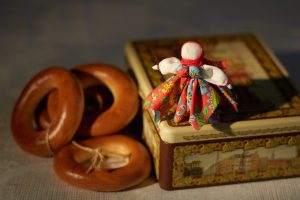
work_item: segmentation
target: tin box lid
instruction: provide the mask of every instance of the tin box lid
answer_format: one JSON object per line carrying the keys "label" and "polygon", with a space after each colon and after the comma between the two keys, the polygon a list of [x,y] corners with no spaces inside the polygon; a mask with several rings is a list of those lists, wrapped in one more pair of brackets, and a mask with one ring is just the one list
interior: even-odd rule
{"label": "tin box lid", "polygon": [[[226,71],[232,82],[235,90],[239,97],[239,114],[224,113],[224,122],[217,126],[213,126],[209,124],[203,126],[199,131],[195,131],[187,122],[176,124],[170,120],[163,121],[156,125],[159,134],[162,140],[167,143],[174,143],[216,139],[239,137],[245,137],[263,135],[288,133],[287,132],[300,132],[300,95],[291,82],[287,72],[274,55],[266,46],[262,40],[253,34],[241,34],[237,35],[208,36],[204,37],[172,39],[135,41],[126,44],[126,57],[129,65],[132,69],[138,82],[140,95],[143,99],[149,95],[153,89],[166,80],[168,77],[160,74],[160,72],[153,70],[152,66],[156,64],[164,58],[173,56],[178,57],[181,45],[186,41],[191,39],[202,43],[205,51],[205,57],[209,58],[213,60],[227,59],[229,66]],[[153,114],[149,113],[149,114],[153,120]]]}

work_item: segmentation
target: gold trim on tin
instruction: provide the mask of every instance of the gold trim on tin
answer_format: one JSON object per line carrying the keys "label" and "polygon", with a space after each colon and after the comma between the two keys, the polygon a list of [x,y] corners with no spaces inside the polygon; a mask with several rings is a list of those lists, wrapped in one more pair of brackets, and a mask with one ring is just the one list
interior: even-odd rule
{"label": "gold trim on tin", "polygon": [[[261,129],[257,129],[242,131],[234,131],[234,136],[259,135],[267,134],[272,133],[283,133],[299,132],[300,130],[300,126],[292,126],[288,127],[282,127]],[[215,134],[203,135],[202,134],[196,135],[186,136],[182,136],[183,139],[187,141],[194,141],[199,140],[214,139],[221,138],[232,137],[232,134],[224,132],[218,131],[217,130]]]}

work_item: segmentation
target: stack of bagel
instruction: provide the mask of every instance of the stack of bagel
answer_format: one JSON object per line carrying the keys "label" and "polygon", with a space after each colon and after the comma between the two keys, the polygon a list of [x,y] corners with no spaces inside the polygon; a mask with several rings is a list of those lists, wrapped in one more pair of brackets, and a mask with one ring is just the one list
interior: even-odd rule
{"label": "stack of bagel", "polygon": [[123,130],[135,117],[139,108],[139,102],[137,86],[130,76],[116,67],[105,64],[87,64],[68,70],[61,67],[49,67],[35,75],[25,86],[16,103],[12,114],[11,125],[13,135],[17,144],[25,151],[38,156],[54,156],[54,169],[57,175],[64,181],[75,186],[97,191],[113,191],[124,190],[140,183],[149,176],[151,169],[151,161],[148,151],[138,140],[123,134]]}

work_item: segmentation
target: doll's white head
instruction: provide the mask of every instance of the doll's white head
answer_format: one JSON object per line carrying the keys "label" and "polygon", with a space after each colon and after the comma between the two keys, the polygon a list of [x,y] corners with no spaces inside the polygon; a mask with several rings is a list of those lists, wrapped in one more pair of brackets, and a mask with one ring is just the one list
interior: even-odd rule
{"label": "doll's white head", "polygon": [[203,54],[203,50],[200,44],[196,42],[192,41],[190,41],[183,44],[181,50],[181,57],[184,59],[195,60],[201,58]]}

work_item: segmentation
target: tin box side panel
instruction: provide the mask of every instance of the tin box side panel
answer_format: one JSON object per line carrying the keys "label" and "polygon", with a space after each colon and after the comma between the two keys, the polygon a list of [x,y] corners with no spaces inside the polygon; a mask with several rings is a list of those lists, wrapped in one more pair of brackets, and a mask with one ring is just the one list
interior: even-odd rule
{"label": "tin box side panel", "polygon": [[265,137],[248,138],[231,140],[225,140],[213,141],[206,143],[187,143],[174,147],[173,162],[172,185],[175,189],[204,186],[244,182],[298,176],[300,175],[300,133],[294,133],[288,134],[276,135]]}

